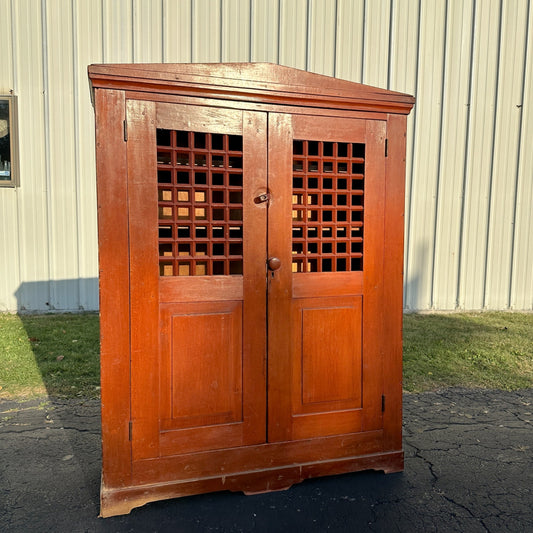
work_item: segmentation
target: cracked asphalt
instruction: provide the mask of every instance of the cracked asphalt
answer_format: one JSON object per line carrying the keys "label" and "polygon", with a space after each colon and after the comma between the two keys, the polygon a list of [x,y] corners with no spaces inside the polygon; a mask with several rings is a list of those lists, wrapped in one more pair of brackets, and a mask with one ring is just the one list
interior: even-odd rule
{"label": "cracked asphalt", "polygon": [[26,402],[0,400],[0,532],[275,532],[295,531],[312,532],[533,532],[533,389],[511,392],[450,389],[432,393],[405,395],[404,420],[405,472],[398,474],[367,472],[310,480],[286,491],[252,496],[226,492],[196,496],[150,504],[134,510],[130,515],[105,519],[98,518],[100,467],[100,434],[99,405],[97,401],[60,401],[46,399]]}

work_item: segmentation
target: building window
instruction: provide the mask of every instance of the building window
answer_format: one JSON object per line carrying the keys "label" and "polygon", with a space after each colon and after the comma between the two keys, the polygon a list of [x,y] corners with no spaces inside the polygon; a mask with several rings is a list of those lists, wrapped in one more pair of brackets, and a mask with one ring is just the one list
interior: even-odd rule
{"label": "building window", "polygon": [[17,184],[16,144],[16,103],[15,96],[0,96],[0,187],[4,186],[13,187]]}

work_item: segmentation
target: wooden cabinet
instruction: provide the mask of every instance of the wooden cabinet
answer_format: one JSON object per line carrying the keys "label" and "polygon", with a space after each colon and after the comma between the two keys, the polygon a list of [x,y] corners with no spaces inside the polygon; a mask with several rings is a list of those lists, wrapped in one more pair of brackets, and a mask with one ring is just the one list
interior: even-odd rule
{"label": "wooden cabinet", "polygon": [[125,513],[149,501],[217,490],[237,490],[249,493],[286,488],[309,477],[367,469],[395,472],[404,468],[401,435],[401,344],[405,123],[414,100],[410,96],[269,64],[151,65],[94,65],[89,68],[96,114],[100,266],[103,475],[101,493],[101,516]]}

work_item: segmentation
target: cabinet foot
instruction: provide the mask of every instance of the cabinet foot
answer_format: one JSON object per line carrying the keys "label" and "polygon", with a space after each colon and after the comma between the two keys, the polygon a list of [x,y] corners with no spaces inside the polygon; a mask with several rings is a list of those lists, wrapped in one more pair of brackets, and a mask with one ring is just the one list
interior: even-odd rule
{"label": "cabinet foot", "polygon": [[250,472],[238,472],[230,475],[188,480],[179,480],[146,485],[116,488],[106,487],[103,483],[101,490],[101,508],[100,516],[104,518],[131,513],[132,509],[142,506],[150,502],[205,493],[227,490],[251,495],[269,492],[287,490],[293,485],[311,478],[368,470],[376,470],[388,473],[403,471],[403,450],[387,453],[337,459],[286,466]]}

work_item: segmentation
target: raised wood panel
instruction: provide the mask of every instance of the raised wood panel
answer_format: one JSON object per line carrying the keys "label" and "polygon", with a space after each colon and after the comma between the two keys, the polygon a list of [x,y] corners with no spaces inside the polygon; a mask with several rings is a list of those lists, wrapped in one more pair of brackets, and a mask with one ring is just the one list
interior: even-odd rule
{"label": "raised wood panel", "polygon": [[296,365],[301,368],[301,403],[300,407],[317,412],[334,408],[361,407],[361,347],[361,305],[359,297],[351,306],[341,306],[337,300],[330,303],[311,299],[295,303],[294,320],[293,328],[299,338],[295,344],[294,357]]}
{"label": "raised wood panel", "polygon": [[292,381],[291,385],[292,405],[291,427],[292,439],[302,439],[362,431],[363,408],[362,355],[362,298],[331,297],[296,300],[293,302],[292,337]]}
{"label": "raised wood panel", "polygon": [[254,411],[254,402],[246,402],[245,397],[250,398],[254,390],[252,383],[242,377],[251,374],[248,368],[250,353],[243,347],[243,303],[239,301],[223,301],[165,304],[160,306],[161,328],[161,362],[160,453],[161,457],[244,445],[264,441],[264,413]]}
{"label": "raised wood panel", "polygon": [[162,359],[168,359],[165,366],[169,373],[161,376],[161,395],[170,397],[167,405],[168,412],[162,412],[161,426],[163,430],[238,422],[242,421],[242,302],[214,303],[173,306],[161,309],[161,337],[166,346],[161,346]]}

